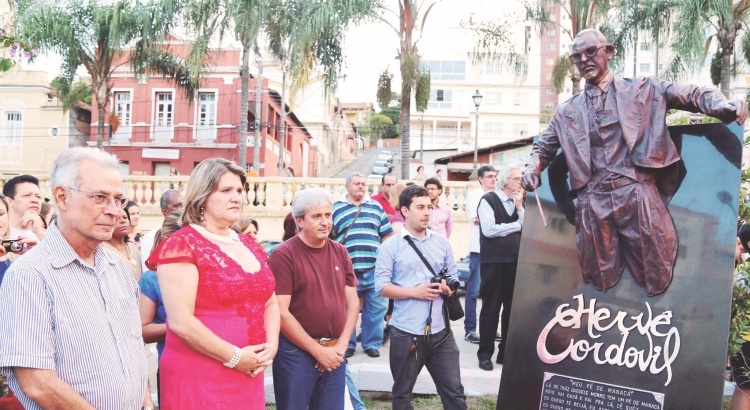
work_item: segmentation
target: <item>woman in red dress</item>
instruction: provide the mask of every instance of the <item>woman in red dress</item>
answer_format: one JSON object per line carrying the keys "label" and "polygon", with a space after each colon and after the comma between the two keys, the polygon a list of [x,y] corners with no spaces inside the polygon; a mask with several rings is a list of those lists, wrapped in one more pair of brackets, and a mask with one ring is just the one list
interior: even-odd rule
{"label": "woman in red dress", "polygon": [[274,289],[274,278],[267,264],[267,258],[261,246],[251,237],[235,233],[229,228],[240,219],[245,179],[243,170],[228,160],[216,158],[202,161],[192,173],[186,189],[182,228],[163,241],[152,253],[146,264],[156,271],[167,315],[166,346],[160,361],[161,391],[160,409],[265,409],[264,371],[272,362],[277,350],[280,320]]}

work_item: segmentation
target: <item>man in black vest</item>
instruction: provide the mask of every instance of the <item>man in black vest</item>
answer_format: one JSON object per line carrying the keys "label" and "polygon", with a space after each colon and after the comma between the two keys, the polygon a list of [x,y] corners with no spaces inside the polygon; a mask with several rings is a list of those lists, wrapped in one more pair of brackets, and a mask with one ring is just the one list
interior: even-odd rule
{"label": "man in black vest", "polygon": [[523,192],[520,182],[522,177],[521,167],[509,166],[502,169],[498,175],[498,189],[485,194],[480,201],[477,211],[480,223],[480,267],[481,285],[480,294],[482,305],[479,321],[480,344],[477,354],[480,368],[488,371],[493,369],[492,357],[500,312],[502,308],[501,339],[498,345],[497,363],[502,364],[504,360],[505,345],[507,340],[514,287],[524,215]]}

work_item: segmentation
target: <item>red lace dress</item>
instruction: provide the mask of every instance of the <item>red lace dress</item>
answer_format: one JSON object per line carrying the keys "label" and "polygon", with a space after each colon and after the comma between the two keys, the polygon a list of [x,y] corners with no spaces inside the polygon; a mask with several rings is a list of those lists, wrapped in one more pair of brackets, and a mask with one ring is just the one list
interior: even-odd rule
{"label": "red lace dress", "polygon": [[[147,263],[152,270],[159,264],[186,262],[197,266],[199,277],[194,316],[218,336],[228,342],[239,347],[262,344],[266,341],[266,334],[264,316],[265,304],[274,291],[275,284],[273,275],[267,264],[267,257],[262,247],[253,239],[245,235],[240,235],[242,243],[249,248],[260,263],[260,271],[249,274],[232,258],[190,226],[186,226],[168,237],[153,252]],[[260,375],[254,378],[226,367],[220,362],[197,352],[170,331],[167,318],[166,345],[160,363],[160,409],[167,410],[209,409],[265,409],[264,377]]]}

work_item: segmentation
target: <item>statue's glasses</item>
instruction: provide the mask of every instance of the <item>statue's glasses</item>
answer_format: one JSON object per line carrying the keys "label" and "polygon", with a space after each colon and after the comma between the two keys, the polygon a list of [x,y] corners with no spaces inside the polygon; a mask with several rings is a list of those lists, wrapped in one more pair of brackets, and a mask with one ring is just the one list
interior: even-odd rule
{"label": "statue's glasses", "polygon": [[577,64],[581,63],[582,59],[582,55],[585,54],[590,59],[595,57],[598,53],[599,49],[607,47],[607,43],[606,44],[593,46],[586,48],[580,52],[572,53],[569,57],[573,64]]}

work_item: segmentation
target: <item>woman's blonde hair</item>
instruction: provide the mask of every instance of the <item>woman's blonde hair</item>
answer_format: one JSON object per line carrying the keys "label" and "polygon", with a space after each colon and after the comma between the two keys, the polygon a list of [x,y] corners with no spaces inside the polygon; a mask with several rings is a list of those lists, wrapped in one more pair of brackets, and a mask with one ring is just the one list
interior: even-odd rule
{"label": "woman's blonde hair", "polygon": [[237,165],[233,162],[222,158],[211,158],[203,161],[195,168],[191,174],[186,188],[184,200],[184,211],[182,217],[182,226],[190,224],[200,224],[203,218],[202,211],[207,198],[211,194],[217,190],[219,178],[228,172],[239,176],[243,187],[246,182],[245,172]]}
{"label": "woman's blonde hair", "polygon": [[243,232],[252,224],[256,229],[256,231],[259,231],[259,226],[257,222],[253,219],[249,217],[242,217],[238,222],[234,223],[230,228],[239,234],[245,233]]}
{"label": "woman's blonde hair", "polygon": [[166,216],[163,222],[161,229],[156,233],[153,244],[152,249],[156,249],[159,244],[167,237],[181,228],[180,220],[182,216],[183,212],[181,211],[175,211]]}
{"label": "woman's blonde hair", "polygon": [[406,188],[406,184],[402,183],[397,183],[390,188],[390,203],[393,208],[398,212],[400,212],[400,207],[399,198],[402,191]]}

